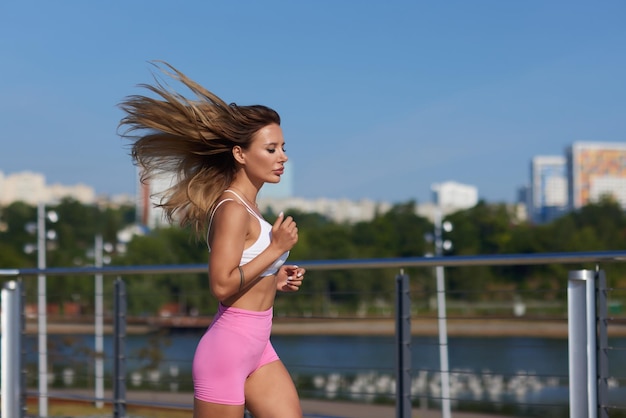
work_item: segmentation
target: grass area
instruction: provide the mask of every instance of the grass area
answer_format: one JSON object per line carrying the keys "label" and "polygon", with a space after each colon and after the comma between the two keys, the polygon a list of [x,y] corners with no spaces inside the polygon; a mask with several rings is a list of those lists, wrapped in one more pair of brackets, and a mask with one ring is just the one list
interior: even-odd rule
{"label": "grass area", "polygon": [[[50,400],[48,407],[48,416],[51,418],[82,418],[109,417],[113,416],[113,406],[110,404],[105,404],[103,408],[97,408],[90,403],[75,401],[70,401]],[[139,406],[127,406],[126,411],[128,417],[155,418],[190,418],[192,415],[192,410],[159,408]],[[35,399],[31,400],[29,399],[27,403],[27,413],[34,416],[38,416],[38,401]]]}

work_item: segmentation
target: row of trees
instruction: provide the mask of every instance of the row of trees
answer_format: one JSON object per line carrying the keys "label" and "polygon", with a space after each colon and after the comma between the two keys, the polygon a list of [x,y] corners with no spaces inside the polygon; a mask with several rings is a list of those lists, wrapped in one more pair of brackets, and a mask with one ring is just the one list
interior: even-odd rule
{"label": "row of trees", "polygon": [[[445,237],[454,243],[449,255],[522,254],[562,252],[620,250],[626,242],[626,215],[617,203],[604,200],[566,215],[549,224],[537,225],[517,222],[506,205],[481,202],[472,208],[454,213],[446,217],[455,227]],[[291,261],[383,258],[390,257],[420,257],[433,252],[432,244],[423,237],[433,231],[433,223],[416,214],[415,201],[396,204],[390,211],[377,215],[373,220],[351,224],[336,223],[318,214],[291,212],[298,223],[301,238],[289,257]],[[445,269],[449,298],[466,300],[509,299],[521,295],[530,298],[564,299],[567,271],[581,268],[592,268],[596,266],[548,265],[544,266],[485,267],[458,267]],[[303,290],[298,294],[278,298],[277,305],[307,314],[347,307],[365,312],[393,302],[396,270],[310,270]],[[103,209],[66,199],[54,208],[60,220],[53,226],[57,233],[57,240],[50,245],[47,255],[48,267],[67,267],[93,264],[92,254],[95,236],[101,234],[106,242],[115,243],[118,239],[118,232],[134,224],[135,216],[133,207]],[[152,315],[166,302],[177,302],[188,312],[213,313],[216,302],[209,294],[206,274],[163,275],[128,276],[129,308],[133,313]],[[190,231],[175,227],[155,229],[144,235],[135,235],[123,252],[112,252],[111,264],[128,266],[206,263],[208,258],[206,244],[194,238]],[[22,249],[36,239],[25,227],[36,219],[36,208],[22,203],[15,203],[0,210],[0,268],[36,267],[36,254],[26,254]],[[93,303],[93,279],[77,276],[55,277],[48,280],[50,302],[78,301],[87,307]],[[434,293],[433,268],[409,269],[414,300],[427,302]],[[602,266],[614,287],[626,284],[626,265],[617,263]],[[27,298],[36,299],[36,287],[33,278],[25,278]],[[107,278],[107,296],[112,288],[113,278]],[[273,220],[273,213],[266,213],[268,220]]]}

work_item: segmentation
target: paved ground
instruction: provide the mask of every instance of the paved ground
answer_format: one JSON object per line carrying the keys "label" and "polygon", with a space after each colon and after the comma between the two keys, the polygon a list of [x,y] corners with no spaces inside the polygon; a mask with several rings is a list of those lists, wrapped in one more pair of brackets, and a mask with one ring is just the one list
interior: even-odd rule
{"label": "paved ground", "polygon": [[[301,403],[306,417],[320,417],[363,418],[396,418],[395,406],[390,406],[373,405],[358,403],[306,400],[302,400]],[[439,418],[443,415],[440,410],[413,408],[412,413],[412,418]],[[508,417],[495,415],[474,413],[465,413],[454,411],[452,415],[456,418],[512,418]]]}
{"label": "paved ground", "polygon": [[[301,404],[306,418],[396,418],[395,406],[372,405],[364,403],[302,399]],[[136,403],[175,406],[179,409],[190,409],[190,415],[193,399],[191,393],[152,392],[148,391],[127,391],[127,400],[129,404]],[[93,397],[93,390],[51,390],[49,394],[51,398],[57,397],[61,398],[87,400]],[[440,410],[413,408],[412,418],[439,418],[443,415]],[[454,412],[453,417],[458,418],[512,418],[506,416],[487,414]],[[105,391],[105,398],[110,400],[112,395],[110,391]]]}

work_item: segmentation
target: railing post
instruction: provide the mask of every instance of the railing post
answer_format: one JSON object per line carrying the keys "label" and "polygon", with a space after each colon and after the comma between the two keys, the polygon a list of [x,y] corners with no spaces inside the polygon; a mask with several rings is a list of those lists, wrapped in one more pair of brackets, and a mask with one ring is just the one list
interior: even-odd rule
{"label": "railing post", "polygon": [[126,418],[126,358],[125,347],[127,307],[125,282],[119,277],[115,280],[114,311],[114,371],[113,388],[114,418]]}
{"label": "railing post", "polygon": [[588,271],[586,283],[586,294],[587,304],[586,315],[587,319],[586,323],[587,337],[587,392],[589,401],[588,408],[588,418],[597,418],[597,390],[598,386],[597,375],[597,332],[596,299],[596,286],[595,282],[596,276],[596,272]]}
{"label": "railing post", "polygon": [[451,418],[450,378],[449,367],[448,340],[447,335],[447,316],[445,286],[444,266],[436,266],[437,299],[438,319],[439,348],[440,354],[441,401],[442,418]]}
{"label": "railing post", "polygon": [[597,396],[598,406],[598,418],[609,418],[607,407],[609,402],[608,395],[608,380],[609,376],[608,355],[608,335],[607,330],[608,318],[607,297],[608,291],[606,285],[606,277],[604,271],[597,271],[596,281],[597,291],[597,313],[598,341],[597,345],[598,349],[597,353],[598,363],[598,392]]}
{"label": "railing post", "polygon": [[589,270],[569,271],[568,282],[568,298],[569,388],[570,418],[596,418],[597,411],[596,331],[595,272]]}
{"label": "railing post", "polygon": [[[94,300],[94,333],[95,331],[94,346],[95,362],[94,366],[95,384],[94,390],[96,400],[95,404],[96,408],[103,408],[104,404],[103,400],[104,396],[104,336],[103,290],[103,275],[99,271],[94,278],[94,285],[95,289]],[[103,238],[100,234],[95,237],[95,267],[103,268]]]}
{"label": "railing post", "polygon": [[2,332],[1,339],[1,417],[22,417],[22,411],[23,389],[21,369],[22,359],[22,310],[21,306],[22,302],[21,285],[20,281],[9,281],[3,286],[1,297],[1,306],[2,310],[1,321]]}
{"label": "railing post", "polygon": [[25,312],[26,300],[26,294],[25,287],[21,279],[18,281],[20,289],[20,327],[21,331],[20,340],[20,346],[21,350],[20,357],[20,368],[21,366],[20,375],[21,397],[21,413],[20,418],[27,416],[27,379],[26,356],[25,346],[26,330],[26,316]]}
{"label": "railing post", "polygon": [[396,341],[397,353],[396,357],[397,363],[396,377],[397,382],[396,387],[396,418],[410,418],[412,409],[411,402],[411,380],[410,376],[411,366],[411,335],[410,316],[411,318],[410,299],[409,278],[402,269],[396,277]]}

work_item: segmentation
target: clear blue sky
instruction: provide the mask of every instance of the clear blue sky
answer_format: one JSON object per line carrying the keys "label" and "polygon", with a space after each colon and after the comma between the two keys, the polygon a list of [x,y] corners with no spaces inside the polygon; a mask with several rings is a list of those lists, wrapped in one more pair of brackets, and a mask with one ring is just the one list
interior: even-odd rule
{"label": "clear blue sky", "polygon": [[301,197],[366,198],[396,202],[430,200],[430,184],[450,180],[477,186],[481,197],[489,201],[514,201],[516,188],[528,182],[529,160],[535,155],[562,155],[565,147],[575,141],[626,141],[626,1],[531,0],[385,1],[354,0],[276,1],[9,1],[0,2],[0,169],[5,175],[27,170],[45,173],[48,183],[89,184],[100,194],[135,193],[135,177],[126,142],[115,134],[121,113],[116,104],[127,95],[142,92],[135,85],[152,81],[149,60],[166,60],[229,102],[269,104],[281,113],[293,177],[294,194]]}

